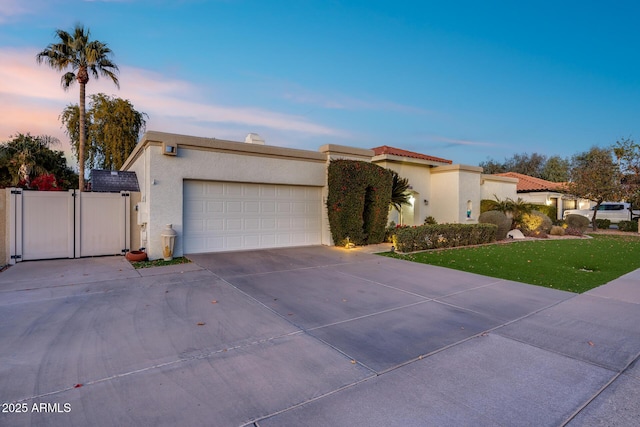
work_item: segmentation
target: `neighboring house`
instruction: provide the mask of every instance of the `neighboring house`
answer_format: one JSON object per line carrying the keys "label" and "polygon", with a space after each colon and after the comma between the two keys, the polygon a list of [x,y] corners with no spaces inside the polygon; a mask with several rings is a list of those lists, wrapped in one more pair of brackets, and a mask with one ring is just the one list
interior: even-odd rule
{"label": "neighboring house", "polygon": [[137,204],[136,232],[132,233],[132,248],[145,247],[151,259],[162,257],[161,234],[166,224],[172,224],[178,235],[174,252],[176,256],[193,253],[322,244],[332,245],[325,203],[327,195],[326,168],[331,159],[350,159],[371,162],[393,170],[410,181],[413,203],[402,210],[402,222],[411,225],[422,224],[426,216],[432,216],[439,222],[477,222],[485,185],[500,194],[515,194],[516,179],[483,175],[480,167],[453,164],[448,160],[386,146],[371,150],[329,144],[321,147],[318,152],[265,145],[263,140],[254,134],[249,134],[245,143],[148,131],[124,164],[122,170],[135,172],[140,185],[140,200]]}
{"label": "neighboring house", "polygon": [[[553,182],[514,172],[507,172],[505,173],[495,174],[495,176],[514,178],[518,180],[517,187],[517,196],[530,203],[552,205],[556,207],[557,211],[557,220],[563,219],[563,211],[570,209],[589,209],[592,204],[589,200],[578,198],[565,193],[563,190],[565,183]],[[499,197],[502,201],[505,198]],[[495,200],[495,197],[490,198]]]}

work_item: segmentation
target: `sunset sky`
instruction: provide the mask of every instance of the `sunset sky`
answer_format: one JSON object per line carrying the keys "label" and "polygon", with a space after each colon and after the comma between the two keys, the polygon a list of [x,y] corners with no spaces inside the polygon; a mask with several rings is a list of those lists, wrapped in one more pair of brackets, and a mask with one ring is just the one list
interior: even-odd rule
{"label": "sunset sky", "polygon": [[70,31],[77,22],[91,29],[92,38],[107,43],[114,52],[113,61],[120,66],[120,90],[105,79],[89,81],[87,94],[102,92],[130,100],[136,109],[149,115],[146,129],[242,141],[249,132],[259,133],[269,145],[315,150],[327,142],[366,148],[388,145],[475,165],[488,158],[500,160],[519,152],[567,156],[628,137],[640,139],[640,3],[636,1],[463,1],[217,0],[148,1],[144,0],[0,0],[0,142],[19,132],[57,136],[68,152],[68,143],[58,117],[67,104],[78,102],[78,85],[65,92],[60,85],[60,73],[36,62],[35,55],[53,41],[56,28]]}

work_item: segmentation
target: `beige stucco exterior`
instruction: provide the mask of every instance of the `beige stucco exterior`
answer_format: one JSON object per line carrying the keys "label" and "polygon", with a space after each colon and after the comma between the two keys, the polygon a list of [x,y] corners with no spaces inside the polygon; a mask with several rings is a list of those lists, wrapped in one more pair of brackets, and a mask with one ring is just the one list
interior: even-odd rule
{"label": "beige stucco exterior", "polygon": [[468,165],[448,165],[434,168],[431,172],[432,188],[432,198],[437,201],[433,209],[434,216],[438,222],[457,223],[476,223],[480,212],[480,202],[481,198],[480,183],[482,168]]}
{"label": "beige stucco exterior", "polygon": [[[395,171],[402,177],[409,179],[414,204],[403,208],[403,223],[410,225],[421,225],[427,216],[432,216],[440,223],[476,223],[480,211],[480,200],[487,191],[502,195],[511,195],[515,190],[515,181],[509,178],[493,179],[482,175],[482,168],[463,165],[451,165],[445,160],[440,161],[386,154],[376,156],[373,150],[331,144],[323,145],[318,152],[149,131],[143,138],[124,164],[123,170],[136,171],[141,191],[140,199],[131,203],[137,206],[132,223],[132,249],[145,247],[151,259],[161,258],[161,233],[166,224],[172,224],[177,234],[174,256],[183,256],[183,190],[185,181],[197,180],[308,186],[322,188],[322,244],[332,245],[325,203],[327,196],[327,166],[332,159],[345,159],[367,161]],[[397,213],[391,212],[391,219],[395,213],[396,223],[400,219]],[[173,155],[163,154],[171,150]]]}
{"label": "beige stucco exterior", "polygon": [[[147,132],[121,169],[135,171],[138,177],[141,191],[141,213],[143,225],[137,227],[140,237],[140,245],[146,247],[150,259],[161,258],[161,232],[166,224],[172,224],[178,235],[175,242],[174,255],[179,256],[183,255],[182,243],[183,191],[184,180],[199,180],[279,184],[324,187],[326,182],[326,156],[321,153],[293,149],[156,132]],[[162,155],[163,143],[177,147],[177,155]]]}
{"label": "beige stucco exterior", "polygon": [[516,178],[506,177],[494,175],[487,175],[483,174],[481,177],[481,199],[486,200],[505,200],[509,198],[516,201],[517,195],[517,187],[518,179]]}
{"label": "beige stucco exterior", "polygon": [[401,213],[394,209],[390,209],[390,216],[389,220],[397,224],[418,225],[423,224],[426,217],[435,215],[432,209],[434,202],[432,199],[432,185],[431,172],[434,167],[443,164],[435,162],[419,159],[390,155],[375,156],[372,161],[379,166],[390,169],[398,173],[400,177],[408,179],[411,189],[411,193],[413,197],[413,205],[403,206]]}

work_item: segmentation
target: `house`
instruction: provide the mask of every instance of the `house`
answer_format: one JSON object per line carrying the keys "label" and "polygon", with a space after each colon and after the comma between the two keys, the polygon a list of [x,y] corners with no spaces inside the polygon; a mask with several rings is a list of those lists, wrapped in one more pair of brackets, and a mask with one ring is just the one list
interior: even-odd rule
{"label": "house", "polygon": [[480,167],[454,164],[449,160],[387,146],[377,147],[371,150],[330,144],[322,146],[318,152],[266,145],[258,135],[250,134],[241,142],[148,131],[124,164],[121,170],[135,172],[139,182],[140,192],[135,204],[137,211],[132,227],[132,248],[145,247],[151,259],[162,257],[161,234],[166,224],[171,224],[178,235],[175,242],[174,254],[238,250],[323,244],[332,245],[325,203],[328,192],[326,183],[327,165],[333,159],[350,159],[371,162],[398,172],[400,176],[408,178],[412,189],[412,203],[396,215],[399,222],[411,225],[422,224],[426,216],[433,216],[438,222],[475,223],[480,212],[480,200],[487,191],[503,195],[515,195],[517,179],[484,175]]}
{"label": "house", "polygon": [[514,178],[518,180],[517,187],[517,196],[530,203],[552,205],[556,207],[557,211],[557,220],[563,219],[563,211],[570,209],[588,209],[592,206],[592,202],[586,199],[577,198],[574,196],[567,194],[564,190],[565,183],[553,182],[538,178],[514,172],[507,172],[494,175],[503,177]]}

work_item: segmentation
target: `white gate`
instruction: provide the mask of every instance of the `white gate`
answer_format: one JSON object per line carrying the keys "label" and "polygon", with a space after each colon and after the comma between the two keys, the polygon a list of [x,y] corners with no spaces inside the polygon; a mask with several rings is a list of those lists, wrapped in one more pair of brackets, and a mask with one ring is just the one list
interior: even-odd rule
{"label": "white gate", "polygon": [[122,254],[128,250],[130,239],[130,192],[110,193],[95,193],[72,190],[65,192],[31,191],[12,188],[9,206],[10,253],[11,263],[28,260],[63,258],[76,258],[90,256]]}

